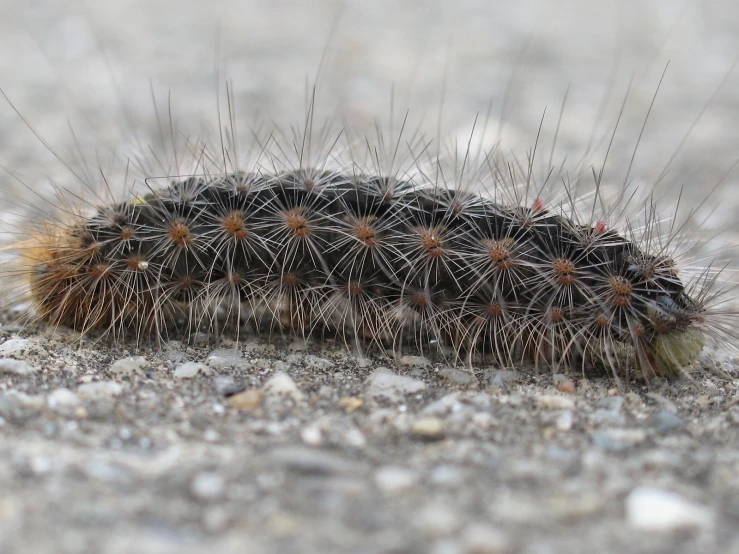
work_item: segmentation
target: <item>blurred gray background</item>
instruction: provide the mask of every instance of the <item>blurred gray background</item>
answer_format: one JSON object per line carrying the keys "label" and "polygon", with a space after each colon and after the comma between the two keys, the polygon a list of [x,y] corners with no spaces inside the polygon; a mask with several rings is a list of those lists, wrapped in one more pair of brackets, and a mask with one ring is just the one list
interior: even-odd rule
{"label": "blurred gray background", "polygon": [[[0,86],[35,131],[71,164],[79,147],[87,160],[104,160],[114,150],[125,157],[134,130],[143,144],[158,142],[150,89],[154,90],[163,111],[170,95],[177,124],[193,136],[215,126],[218,87],[231,80],[240,122],[273,121],[285,127],[303,121],[307,86],[318,76],[318,115],[344,118],[360,136],[378,122],[387,127],[392,94],[396,117],[409,107],[413,124],[435,135],[439,112],[443,119],[442,135],[464,143],[475,116],[492,106],[491,130],[503,123],[502,144],[523,157],[534,141],[543,112],[547,111],[540,148],[548,153],[565,94],[569,90],[559,132],[555,160],[576,159],[595,135],[601,147],[593,152],[593,163],[599,163],[628,87],[630,91],[606,176],[621,181],[663,70],[668,68],[634,162],[632,177],[649,182],[657,177],[690,131],[672,164],[673,189],[682,183],[700,199],[737,159],[739,139],[739,72],[729,72],[739,52],[739,10],[731,1],[597,1],[589,0],[498,2],[482,0],[440,1],[295,1],[103,0],[88,3],[71,0],[41,0],[20,3],[5,0],[0,25]],[[74,188],[69,175],[5,102],[0,105],[0,163],[43,191],[47,177]],[[736,207],[735,174],[719,193],[727,202],[715,217],[725,221]],[[11,201],[23,192],[7,175],[0,182]],[[692,131],[691,126],[707,103],[708,108]]]}

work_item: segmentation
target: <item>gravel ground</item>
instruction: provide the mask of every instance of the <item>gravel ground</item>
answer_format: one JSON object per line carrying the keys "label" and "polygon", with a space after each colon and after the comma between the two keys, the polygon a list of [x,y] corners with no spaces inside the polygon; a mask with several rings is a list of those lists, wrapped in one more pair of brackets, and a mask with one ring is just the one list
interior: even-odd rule
{"label": "gravel ground", "polygon": [[23,361],[0,360],[0,488],[0,546],[7,552],[409,552],[457,553],[640,552],[736,552],[735,530],[739,520],[738,384],[697,373],[695,380],[655,383],[651,390],[634,382],[619,390],[611,380],[485,368],[470,373],[409,355],[398,360],[355,358],[336,346],[296,342],[188,347],[173,341],[161,351],[134,352],[36,335],[19,340],[6,331],[0,354]]}
{"label": "gravel ground", "polygon": [[[183,345],[177,341],[152,350],[83,341],[61,328],[55,335],[15,325],[5,311],[0,338],[0,553],[368,552],[444,554],[622,552],[738,553],[735,530],[739,524],[739,365],[732,344],[705,351],[690,379],[617,384],[608,378],[483,366],[469,372],[410,355],[398,359],[358,358],[338,345],[291,341]],[[572,85],[558,140],[558,150],[585,147],[605,93],[608,114],[617,113],[631,75],[635,79],[612,164],[627,163],[665,63],[672,62],[635,162],[634,175],[658,175],[708,100],[709,108],[672,164],[675,184],[687,183],[687,195],[703,196],[735,160],[739,141],[737,75],[727,73],[739,50],[739,11],[732,2],[620,2],[591,1],[497,3],[481,2],[346,2],[319,81],[322,98],[360,128],[386,116],[392,82],[399,102],[431,116],[426,123],[433,132],[444,85],[444,126],[452,136],[464,137],[476,112],[495,99],[495,114],[505,113],[505,145],[521,149],[533,141],[544,106],[559,110],[567,85]],[[90,5],[49,0],[22,6],[8,2],[0,29],[2,88],[38,132],[63,153],[69,150],[68,117],[88,157],[127,141],[122,131],[134,124],[144,137],[155,137],[147,79],[159,90],[173,90],[178,117],[194,129],[213,112],[214,50],[223,61],[244,115],[264,113],[282,123],[300,120],[306,76],[313,76],[340,3],[103,1]],[[0,111],[0,161],[38,191],[48,191],[47,175],[73,186],[63,168],[7,107]],[[14,213],[34,197],[7,176],[1,185],[5,224],[23,220]],[[712,214],[711,226],[729,228],[739,199],[735,174],[717,195],[722,207]],[[722,250],[737,241],[730,228],[718,237]],[[557,118],[552,115],[545,135],[551,137]],[[506,88],[512,100],[502,110]]]}

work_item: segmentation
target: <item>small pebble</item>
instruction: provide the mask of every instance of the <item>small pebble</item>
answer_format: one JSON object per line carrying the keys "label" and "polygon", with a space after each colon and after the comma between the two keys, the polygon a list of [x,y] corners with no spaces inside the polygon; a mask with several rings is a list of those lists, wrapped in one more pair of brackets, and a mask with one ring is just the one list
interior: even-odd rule
{"label": "small pebble", "polygon": [[595,403],[595,407],[600,410],[616,413],[620,412],[623,406],[624,402],[624,397],[619,395],[620,396],[608,396],[600,399]]}
{"label": "small pebble", "polygon": [[2,358],[0,361],[0,374],[4,373],[20,375],[27,375],[32,373],[38,369],[30,365],[25,361],[8,358]]}
{"label": "small pebble", "polygon": [[355,428],[350,428],[344,435],[344,442],[348,445],[355,448],[363,448],[367,445],[367,440],[364,434],[359,429]]}
{"label": "small pebble", "polygon": [[338,402],[339,407],[343,408],[347,414],[352,413],[363,406],[364,402],[361,398],[355,397],[342,397]]}
{"label": "small pebble", "polygon": [[659,532],[669,532],[684,529],[698,529],[712,527],[713,519],[711,511],[705,507],[692,502],[673,492],[649,487],[640,487],[632,491],[626,498],[626,520],[632,526],[642,531]]}
{"label": "small pebble", "polygon": [[467,475],[464,469],[460,467],[452,465],[439,465],[431,470],[429,477],[430,480],[433,484],[453,488],[461,485],[464,481]]}
{"label": "small pebble", "polygon": [[444,368],[439,371],[439,375],[446,380],[454,384],[463,385],[463,386],[470,385],[477,382],[475,376],[470,372],[454,368]]}
{"label": "small pebble", "polygon": [[235,409],[249,412],[257,410],[263,403],[265,395],[261,390],[254,388],[232,395],[228,398],[227,403],[229,406]]}
{"label": "small pebble", "polygon": [[302,401],[304,396],[293,379],[286,373],[281,372],[276,372],[264,385],[263,389],[265,394],[268,396],[278,396],[292,399],[295,403]]}
{"label": "small pebble", "polygon": [[205,375],[209,374],[211,370],[204,364],[196,362],[187,362],[177,367],[174,372],[173,377],[181,379],[188,379],[193,378],[200,373]]}
{"label": "small pebble", "polygon": [[221,438],[221,436],[216,429],[207,429],[203,434],[203,439],[208,442],[218,442]]}
{"label": "small pebble", "polygon": [[658,433],[666,433],[682,426],[682,419],[676,414],[670,411],[662,410],[653,415],[648,421],[651,427]]}
{"label": "small pebble", "polygon": [[409,377],[397,375],[390,373],[376,371],[368,378],[369,384],[367,395],[371,398],[377,400],[384,400],[397,403],[404,400],[406,396],[418,393],[426,390],[426,385],[423,381]]}
{"label": "small pebble", "polygon": [[414,422],[411,428],[411,432],[415,435],[422,438],[430,440],[434,440],[442,438],[444,433],[444,423],[440,418],[434,417],[423,417]]}
{"label": "small pebble", "polygon": [[80,385],[77,389],[77,395],[82,398],[93,399],[97,399],[120,395],[122,393],[123,387],[118,383],[114,381],[98,381]]}
{"label": "small pebble", "polygon": [[114,362],[110,367],[111,373],[118,377],[129,376],[135,374],[143,374],[143,370],[148,364],[147,359],[141,356],[134,357],[129,357],[120,359]]}
{"label": "small pebble", "polygon": [[521,373],[513,370],[494,370],[485,372],[485,378],[490,385],[498,387],[501,387],[506,384],[519,380],[521,377]]}
{"label": "small pebble", "polygon": [[355,467],[350,461],[336,454],[318,449],[301,446],[286,446],[273,449],[270,457],[278,464],[295,473],[304,475],[325,476],[354,472]]}
{"label": "small pebble", "polygon": [[430,403],[423,408],[422,413],[426,415],[431,415],[441,417],[445,417],[450,414],[459,412],[464,409],[464,405],[459,401],[459,392],[453,392],[442,397],[437,400]]}
{"label": "small pebble", "polygon": [[499,426],[499,421],[491,414],[487,412],[477,412],[472,416],[471,420],[474,425],[478,428],[484,430],[488,430],[496,428]]}
{"label": "small pebble", "polygon": [[375,472],[374,480],[377,488],[384,492],[392,494],[396,494],[408,492],[416,486],[420,481],[420,477],[416,472],[406,468],[395,466],[383,466]]}
{"label": "small pebble", "polygon": [[557,390],[565,393],[574,395],[576,392],[576,387],[575,382],[570,379],[560,380],[557,384]]}
{"label": "small pebble", "polygon": [[595,445],[605,450],[613,452],[618,452],[642,443],[646,439],[647,435],[643,429],[610,429],[603,431],[593,433],[593,441]]}
{"label": "small pebble", "polygon": [[572,428],[574,421],[574,415],[572,411],[566,410],[557,417],[555,425],[557,430],[565,432],[570,430]]}
{"label": "small pebble", "polygon": [[51,409],[75,407],[80,404],[79,396],[74,392],[66,388],[58,388],[48,395],[48,405]]}
{"label": "small pebble", "polygon": [[311,425],[306,427],[302,429],[300,434],[302,442],[308,446],[315,447],[320,446],[323,441],[323,433],[319,427],[315,425]]}
{"label": "small pebble", "polygon": [[205,363],[212,368],[226,368],[231,367],[248,368],[251,364],[242,356],[242,352],[239,350],[231,348],[224,348],[211,351],[207,357]]}
{"label": "small pebble", "polygon": [[703,408],[704,408],[708,407],[711,403],[711,398],[709,395],[703,394],[705,395],[701,395],[696,398],[695,403],[698,407]]}
{"label": "small pebble", "polygon": [[46,354],[46,350],[27,339],[13,338],[15,339],[9,339],[0,345],[0,356],[7,357],[12,357],[21,359],[25,357],[29,352],[34,351],[40,354]]}
{"label": "small pebble", "polygon": [[190,491],[195,498],[204,501],[211,501],[216,500],[223,495],[225,487],[224,479],[219,474],[207,472],[203,472],[196,475],[190,485]]}
{"label": "small pebble", "polygon": [[575,402],[570,398],[562,396],[552,395],[539,395],[534,397],[534,399],[538,407],[543,408],[550,409],[573,410],[575,407]]}

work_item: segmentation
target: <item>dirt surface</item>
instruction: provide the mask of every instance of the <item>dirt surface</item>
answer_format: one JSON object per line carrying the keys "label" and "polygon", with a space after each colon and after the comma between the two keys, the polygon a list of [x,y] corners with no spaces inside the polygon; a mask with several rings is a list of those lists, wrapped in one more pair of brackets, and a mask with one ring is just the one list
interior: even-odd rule
{"label": "dirt surface", "polygon": [[[187,345],[174,341],[156,349],[77,340],[63,328],[54,335],[12,324],[14,313],[5,309],[0,336],[0,553],[360,552],[453,554],[623,552],[738,553],[735,530],[739,524],[739,366],[733,344],[704,351],[690,378],[645,383],[519,368],[477,367],[469,371],[419,357],[359,358],[337,345],[290,340]],[[178,122],[198,133],[202,121],[214,122],[216,81],[229,76],[242,116],[290,125],[304,116],[305,82],[315,75],[336,15],[341,14],[320,75],[319,90],[326,113],[339,110],[354,127],[368,130],[376,118],[386,123],[392,83],[397,106],[410,105],[433,135],[443,95],[443,133],[464,142],[474,117],[493,101],[491,130],[504,120],[503,142],[524,155],[534,140],[545,106],[549,109],[542,137],[547,158],[565,92],[571,86],[558,134],[555,160],[587,148],[594,125],[605,146],[632,75],[633,83],[607,175],[622,181],[665,64],[671,63],[634,161],[633,175],[648,182],[671,164],[662,199],[674,201],[682,184],[691,199],[704,197],[736,159],[739,138],[737,76],[728,72],[739,51],[739,11],[733,3],[619,2],[570,1],[561,3],[426,2],[322,2],[97,2],[93,5],[48,0],[25,6],[9,1],[0,29],[2,88],[30,124],[67,161],[77,147],[91,160],[104,165],[114,146],[125,154],[137,143],[128,133],[133,125],[144,144],[157,141],[148,80],[158,92],[172,90]],[[1,183],[4,234],[28,217],[26,203],[46,210],[34,193],[49,194],[49,176],[71,189],[78,185],[8,106],[0,110],[0,161],[29,187],[6,175]],[[733,258],[736,174],[729,174],[707,225],[719,229],[714,247]],[[216,75],[213,59],[223,59],[223,73]],[[597,122],[604,97],[607,115]],[[67,119],[79,133],[70,139]],[[691,129],[707,102],[709,109]]]}

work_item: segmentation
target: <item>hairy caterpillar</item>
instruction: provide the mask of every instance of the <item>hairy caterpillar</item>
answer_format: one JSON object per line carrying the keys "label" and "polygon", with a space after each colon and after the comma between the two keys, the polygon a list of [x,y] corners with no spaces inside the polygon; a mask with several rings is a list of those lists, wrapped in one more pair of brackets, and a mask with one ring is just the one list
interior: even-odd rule
{"label": "hairy caterpillar", "polygon": [[[493,150],[474,163],[468,150],[455,173],[438,170],[445,162],[439,157],[394,174],[357,167],[352,161],[339,162],[332,149],[304,167],[282,172],[278,141],[262,145],[259,159],[247,170],[222,171],[230,156],[225,146],[220,158],[200,148],[199,170],[123,202],[102,204],[90,214],[74,216],[60,226],[40,228],[18,250],[26,265],[22,270],[39,319],[53,326],[68,325],[83,332],[102,331],[117,340],[191,336],[199,331],[216,332],[224,325],[238,337],[246,327],[257,332],[335,335],[394,350],[409,346],[424,352],[434,345],[451,346],[455,356],[471,359],[474,352],[489,353],[503,366],[527,361],[582,367],[605,364],[617,372],[619,351],[629,350],[645,375],[674,373],[695,357],[703,344],[700,328],[711,324],[710,284],[716,273],[707,271],[691,282],[682,281],[668,245],[654,248],[657,216],[652,214],[645,233],[639,238],[626,221],[614,230],[606,222],[612,214],[597,212],[598,188],[587,212],[576,202],[566,181],[560,184],[566,200],[548,206],[539,196],[545,184],[535,184],[529,167],[521,173]],[[307,154],[311,128],[295,138],[300,160]],[[462,186],[467,170],[475,191]]]}
{"label": "hairy caterpillar", "polygon": [[[646,377],[676,373],[698,355],[706,335],[732,338],[731,312],[722,307],[727,290],[715,290],[721,271],[710,266],[691,272],[681,266],[679,255],[685,240],[682,225],[665,223],[653,197],[640,206],[627,178],[614,194],[604,193],[603,172],[582,163],[574,174],[550,161],[541,171],[536,145],[524,160],[494,147],[479,152],[471,144],[449,153],[422,137],[401,132],[387,140],[379,133],[375,144],[314,124],[312,101],[304,127],[290,136],[270,130],[254,137],[252,147],[237,140],[233,113],[219,138],[178,143],[171,118],[160,125],[169,131],[174,164],[153,160],[135,162],[145,186],[121,199],[112,194],[86,205],[62,192],[63,218],[38,224],[15,249],[23,267],[6,275],[21,278],[20,293],[31,297],[37,320],[133,342],[208,333],[241,336],[246,332],[336,336],[357,344],[385,349],[444,350],[472,364],[477,353],[492,356],[501,366],[525,362],[582,368],[605,367],[617,376],[635,364]],[[102,197],[108,185],[81,178]],[[242,152],[253,152],[252,160],[241,162]],[[187,171],[182,156],[193,163]]]}

